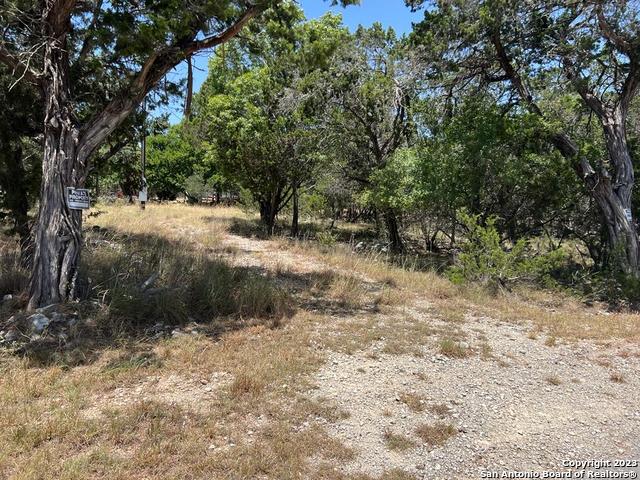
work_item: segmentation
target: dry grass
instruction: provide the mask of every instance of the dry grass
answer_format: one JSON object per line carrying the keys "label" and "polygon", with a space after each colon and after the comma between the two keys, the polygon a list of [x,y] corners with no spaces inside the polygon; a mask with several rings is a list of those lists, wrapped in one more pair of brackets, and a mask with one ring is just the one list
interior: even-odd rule
{"label": "dry grass", "polygon": [[561,379],[556,375],[552,375],[545,378],[546,382],[552,385],[557,386],[562,384],[563,383]]}
{"label": "dry grass", "polygon": [[636,341],[640,340],[640,315],[627,312],[608,312],[584,306],[579,300],[556,291],[551,292],[526,288],[521,288],[514,291],[492,294],[481,288],[473,286],[459,287],[433,272],[426,272],[400,268],[389,264],[379,254],[355,254],[348,248],[338,245],[330,249],[321,250],[309,243],[280,241],[292,251],[315,257],[341,271],[358,272],[375,282],[394,285],[405,300],[417,295],[432,302],[437,308],[442,318],[453,323],[465,322],[465,312],[472,311],[477,315],[483,315],[501,320],[519,323],[529,322],[536,327],[532,336],[544,331],[553,337],[571,339],[588,339],[598,341],[606,341],[613,338],[620,338]]}
{"label": "dry grass", "polygon": [[439,350],[441,354],[453,358],[465,358],[471,354],[470,348],[464,346],[460,343],[455,340],[451,338],[445,338],[440,341],[439,346]]}
{"label": "dry grass", "polygon": [[393,469],[382,474],[379,480],[416,480],[415,476],[406,472],[406,471],[398,469]]}
{"label": "dry grass", "polygon": [[625,383],[626,381],[625,377],[624,376],[621,372],[616,371],[612,371],[610,374],[610,380],[616,383]]}
{"label": "dry grass", "polygon": [[398,397],[402,403],[406,404],[409,409],[413,412],[417,413],[421,412],[425,410],[425,399],[421,396],[415,393],[403,392]]}
{"label": "dry grass", "polygon": [[[295,327],[272,330],[265,327],[252,327],[223,335],[217,342],[202,336],[179,337],[148,346],[154,355],[130,356],[123,347],[106,351],[92,364],[71,370],[51,366],[45,369],[29,367],[26,361],[10,357],[2,357],[3,376],[0,380],[0,422],[4,427],[0,433],[0,476],[23,479],[40,478],[207,478],[231,474],[239,478],[254,478],[261,475],[281,479],[293,472],[305,477],[311,474],[306,459],[313,456],[336,460],[349,458],[349,451],[329,437],[325,431],[315,426],[302,430],[297,428],[310,416],[336,421],[329,405],[323,406],[298,398],[296,391],[305,384],[306,375],[320,366],[322,359],[307,347],[309,318],[295,316]],[[175,375],[186,380],[177,392],[181,403],[169,403],[161,397],[146,401],[134,394],[135,388],[151,372],[165,376]],[[232,379],[227,387],[217,388],[211,394],[203,393],[216,383],[200,381],[216,372],[223,372]],[[116,402],[100,402],[116,390],[124,388],[125,396]],[[96,407],[100,415],[89,415]],[[198,402],[188,401],[193,396]]]}
{"label": "dry grass", "polygon": [[383,437],[386,445],[389,450],[398,451],[404,451],[408,450],[417,446],[415,441],[408,437],[403,435],[394,433],[388,429],[384,431]]}
{"label": "dry grass", "polygon": [[451,408],[447,405],[443,403],[437,403],[439,404],[434,404],[430,405],[429,410],[436,415],[442,417],[444,417],[450,414],[451,410]]}
{"label": "dry grass", "polygon": [[452,424],[441,422],[437,422],[433,424],[426,424],[419,426],[416,430],[417,436],[425,443],[432,446],[439,446],[445,444],[449,439],[457,434],[458,430]]}
{"label": "dry grass", "polygon": [[328,291],[328,296],[332,299],[338,302],[339,305],[345,308],[357,309],[362,307],[367,297],[362,280],[350,275],[338,275],[333,278],[330,284]]}
{"label": "dry grass", "polygon": [[493,349],[491,345],[485,342],[481,344],[481,348],[480,355],[483,360],[490,360],[494,358],[493,351]]}
{"label": "dry grass", "polygon": [[485,314],[504,321],[531,322],[538,332],[546,332],[548,336],[556,339],[561,338],[571,340],[587,339],[603,343],[614,338],[618,338],[636,342],[640,340],[640,315],[633,312],[608,312],[603,306],[587,307],[577,299],[558,292],[528,289],[520,289],[511,293],[489,296],[478,293],[470,295],[468,291],[465,295]]}
{"label": "dry grass", "polygon": [[[231,266],[216,256],[224,247],[219,243],[233,215],[223,209],[152,205],[143,213],[133,207],[107,207],[107,212],[87,222],[101,227],[91,230],[87,269],[91,272],[92,290],[104,293],[107,305],[98,315],[106,315],[120,334],[103,337],[110,342],[82,347],[82,367],[53,359],[41,366],[3,351],[0,358],[0,477],[20,479],[76,478],[143,479],[187,478],[258,478],[314,477],[315,468],[307,460],[312,457],[331,463],[346,461],[353,454],[316,424],[301,428],[309,417],[337,421],[337,410],[329,404],[323,406],[298,394],[308,388],[308,375],[320,367],[323,358],[311,347],[313,327],[321,317],[299,312],[283,324],[255,321],[258,315],[278,319],[289,303],[271,278]],[[199,327],[204,334],[157,340],[119,338],[138,320],[148,324],[159,320],[180,322],[195,314],[213,322]],[[125,290],[142,282],[154,271],[160,272],[153,288],[159,288],[158,301],[143,303],[116,292],[115,287]],[[146,242],[153,237],[161,240]]]}
{"label": "dry grass", "polygon": [[[78,363],[57,358],[41,364],[0,351],[0,479],[61,479],[268,478],[346,478],[332,468],[349,460],[355,454],[332,438],[313,418],[336,422],[342,414],[329,402],[311,401],[305,394],[311,387],[310,377],[323,365],[325,349],[351,353],[364,350],[370,357],[381,358],[380,353],[417,355],[435,346],[445,355],[460,358],[472,353],[460,345],[461,331],[470,313],[518,323],[532,322],[532,333],[550,338],[607,341],[614,338],[640,340],[640,316],[626,313],[605,313],[556,294],[524,290],[492,296],[479,289],[456,287],[438,274],[395,267],[376,254],[356,254],[341,245],[321,249],[307,242],[275,241],[268,243],[328,265],[325,273],[319,272],[309,294],[327,301],[310,311],[295,307],[299,296],[285,294],[295,268],[279,262],[261,272],[233,264],[240,250],[222,241],[232,225],[246,215],[236,209],[150,204],[144,213],[134,206],[97,206],[105,212],[85,222],[91,231],[85,265],[93,282],[86,287],[88,297],[104,296],[105,305],[79,313],[97,322],[102,341],[77,350]],[[194,315],[203,325],[200,334],[154,340],[129,335],[136,322],[191,322]],[[9,293],[24,288],[26,275],[15,268],[15,245],[0,243],[0,285]],[[430,446],[442,445],[458,432],[450,423],[439,422],[420,426],[415,434]],[[129,293],[155,271],[159,273],[152,300]],[[429,410],[441,417],[449,413],[446,405],[424,405],[422,399],[406,396],[403,401],[415,411]],[[410,448],[411,439],[388,431],[390,448]],[[385,472],[378,480],[406,480],[414,477],[399,469]],[[177,379],[171,393],[162,389],[166,383],[149,381],[156,377]],[[446,320],[447,329],[434,325],[430,318]],[[624,381],[622,374],[612,371],[611,381]],[[482,356],[491,356],[490,348],[482,345]],[[349,312],[331,310],[336,304]],[[443,339],[435,345],[434,335]]]}

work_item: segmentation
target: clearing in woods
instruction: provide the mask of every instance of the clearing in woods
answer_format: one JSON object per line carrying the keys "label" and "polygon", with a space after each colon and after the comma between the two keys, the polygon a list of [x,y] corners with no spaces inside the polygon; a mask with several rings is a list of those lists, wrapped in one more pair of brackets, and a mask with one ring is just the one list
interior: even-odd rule
{"label": "clearing in woods", "polygon": [[434,273],[409,271],[387,265],[382,258],[354,253],[345,246],[323,247],[314,243],[281,239],[263,240],[251,235],[251,219],[236,209],[149,205],[145,213],[128,206],[100,206],[101,214],[88,220],[86,260],[94,267],[122,266],[114,275],[127,276],[126,262],[137,258],[122,246],[136,240],[139,249],[152,248],[158,238],[172,246],[158,262],[178,254],[183,259],[207,257],[262,277],[286,300],[262,320],[251,315],[265,294],[260,285],[241,298],[239,315],[218,315],[206,322],[188,315],[192,304],[179,305],[188,314],[180,326],[171,324],[171,301],[163,305],[164,319],[137,335],[116,335],[50,358],[3,353],[0,360],[0,477],[13,479],[90,478],[128,479],[240,478],[397,479],[472,479],[487,470],[561,470],[563,460],[640,458],[640,318],[636,315],[611,312],[554,294],[526,290],[495,295],[455,286]]}

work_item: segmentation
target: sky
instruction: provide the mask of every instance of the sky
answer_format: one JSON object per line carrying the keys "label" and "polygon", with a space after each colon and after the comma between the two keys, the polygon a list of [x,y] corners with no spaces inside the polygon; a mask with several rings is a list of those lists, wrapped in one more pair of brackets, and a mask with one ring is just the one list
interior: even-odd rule
{"label": "sky", "polygon": [[[317,18],[330,11],[342,14],[344,23],[352,32],[360,25],[369,26],[378,21],[385,27],[392,27],[400,35],[411,32],[412,23],[421,20],[423,12],[413,12],[405,5],[404,0],[362,0],[361,5],[351,6],[344,8],[339,6],[331,7],[330,1],[318,0],[298,0],[306,16],[310,19]],[[211,52],[204,52],[194,56],[194,91],[197,92],[206,78],[208,61]],[[171,123],[177,123],[181,120],[182,112],[182,105],[176,104],[168,109]],[[182,65],[169,75],[174,79],[186,77],[186,67]]]}

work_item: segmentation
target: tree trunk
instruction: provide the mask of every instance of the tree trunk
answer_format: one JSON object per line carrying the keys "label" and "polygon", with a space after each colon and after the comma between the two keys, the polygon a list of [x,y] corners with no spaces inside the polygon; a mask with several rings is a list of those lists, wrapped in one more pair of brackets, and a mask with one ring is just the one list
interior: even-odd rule
{"label": "tree trunk", "polygon": [[273,206],[273,202],[270,200],[266,201],[260,201],[260,213],[261,221],[266,228],[268,235],[272,235],[274,231],[275,224],[276,210]]}
{"label": "tree trunk", "polygon": [[174,67],[197,52],[223,44],[236,36],[246,23],[262,11],[260,6],[251,6],[232,24],[218,34],[203,39],[197,38],[198,30],[186,31],[187,37],[182,37],[163,48],[157,49],[141,64],[140,69],[120,91],[113,96],[103,109],[81,126],[77,124],[73,108],[79,103],[72,101],[69,85],[69,47],[68,36],[73,30],[71,19],[77,1],[42,1],[40,26],[42,27],[43,65],[41,74],[32,73],[27,63],[24,73],[42,87],[45,105],[43,171],[39,210],[35,231],[35,246],[28,308],[32,309],[44,304],[65,301],[73,297],[81,247],[82,212],[68,209],[65,198],[65,187],[83,188],[88,172],[88,162],[93,153],[142,101],[150,90]]}
{"label": "tree trunk", "polygon": [[625,121],[617,110],[613,115],[604,117],[602,121],[608,155],[610,164],[615,166],[613,182],[605,169],[598,175],[598,183],[590,187],[593,195],[601,210],[607,228],[609,253],[608,263],[613,267],[625,273],[636,277],[640,276],[639,255],[640,245],[635,223],[632,216],[632,194],[635,181],[632,160],[626,139]]}
{"label": "tree trunk", "polygon": [[35,245],[30,285],[29,309],[52,303],[58,303],[73,298],[82,241],[81,236],[82,212],[68,209],[65,197],[65,187],[83,187],[86,174],[86,161],[79,161],[77,150],[79,132],[72,118],[72,107],[69,101],[68,62],[65,36],[53,31],[48,33],[49,39],[45,48],[44,74],[47,80],[44,90],[45,110],[43,169],[39,211],[34,233]]}
{"label": "tree trunk", "polygon": [[192,58],[188,56],[187,61],[187,89],[185,103],[184,112],[184,116],[187,120],[191,120],[192,109],[193,87],[193,71]]}
{"label": "tree trunk", "polygon": [[[585,158],[578,159],[576,169],[583,180],[587,189],[599,208],[607,234],[607,244],[606,265],[613,269],[636,277],[640,276],[639,256],[640,246],[635,224],[632,217],[632,193],[635,181],[632,161],[626,139],[625,123],[620,112],[616,111],[601,118],[609,162],[613,167],[614,179],[604,165],[596,172]],[[555,144],[565,158],[577,158],[578,148],[565,135],[557,135],[554,139]]]}
{"label": "tree trunk", "polygon": [[299,232],[299,205],[298,190],[296,185],[294,183],[292,196],[293,204],[292,218],[291,233],[291,237],[297,237]]}
{"label": "tree trunk", "polygon": [[399,228],[395,212],[389,210],[384,213],[384,218],[388,233],[391,250],[395,252],[402,252],[404,248],[403,242],[399,232]]}

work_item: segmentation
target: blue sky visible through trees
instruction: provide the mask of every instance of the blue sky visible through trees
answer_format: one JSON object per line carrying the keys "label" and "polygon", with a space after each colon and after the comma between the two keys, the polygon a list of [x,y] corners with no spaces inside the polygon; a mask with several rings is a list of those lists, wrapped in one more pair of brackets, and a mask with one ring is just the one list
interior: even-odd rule
{"label": "blue sky visible through trees", "polygon": [[[412,23],[421,20],[423,12],[413,12],[405,5],[404,0],[362,0],[361,5],[344,8],[339,6],[331,7],[329,1],[319,0],[300,0],[299,2],[308,19],[317,18],[329,11],[342,14],[344,23],[353,31],[360,25],[369,26],[378,21],[385,27],[392,27],[400,35],[409,33],[412,27]],[[194,92],[198,92],[207,75],[208,60],[212,52],[208,51],[194,56]],[[182,100],[178,100],[168,110],[170,123],[177,123],[181,120],[183,109]],[[169,74],[172,79],[186,78],[186,65],[182,64],[174,71]]]}

